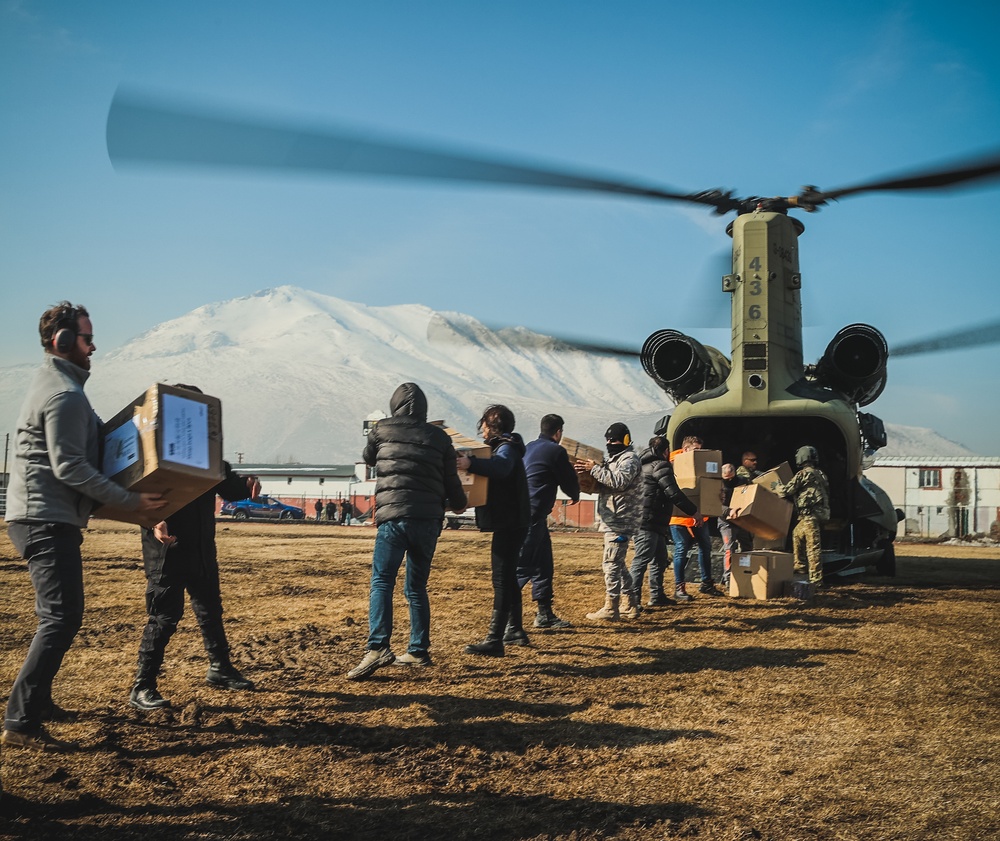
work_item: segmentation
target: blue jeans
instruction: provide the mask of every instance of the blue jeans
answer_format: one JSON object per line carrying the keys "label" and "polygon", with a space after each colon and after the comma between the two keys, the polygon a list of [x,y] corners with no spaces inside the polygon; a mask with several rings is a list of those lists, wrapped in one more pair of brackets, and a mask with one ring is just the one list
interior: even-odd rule
{"label": "blue jeans", "polygon": [[33,524],[14,522],[8,526],[8,535],[18,552],[26,559],[35,593],[35,610],[39,621],[25,661],[11,690],[3,728],[16,731],[30,731],[39,727],[51,701],[52,684],[64,658],[83,622],[84,598],[81,550],[82,533],[79,528],[65,524]]}
{"label": "blue jeans", "polygon": [[685,526],[671,525],[671,532],[674,542],[674,561],[673,559],[675,585],[679,586],[684,583],[689,549],[697,542],[700,571],[702,585],[713,581],[711,565],[711,536],[707,527],[703,525],[690,529]]}
{"label": "blue jeans", "polygon": [[437,519],[402,519],[385,522],[378,526],[373,554],[370,592],[368,649],[375,650],[389,647],[393,626],[393,594],[396,578],[404,556],[406,560],[404,594],[409,605],[410,635],[408,651],[414,654],[427,654],[430,644],[429,638],[430,610],[427,587],[431,564],[444,517]]}
{"label": "blue jeans", "polygon": [[426,654],[430,647],[431,607],[427,594],[427,581],[431,572],[431,564],[444,516],[435,520],[402,519],[381,523],[375,535],[375,550],[372,554],[372,582],[368,600],[368,649],[388,648],[392,630],[392,595],[400,565],[406,556],[406,580],[403,586],[403,592],[410,607],[410,644],[407,650],[412,654]]}
{"label": "blue jeans", "polygon": [[632,580],[632,590],[637,601],[641,601],[642,587],[647,568],[649,572],[649,585],[651,599],[663,595],[663,577],[669,562],[667,548],[666,536],[655,531],[641,528],[634,537],[634,553],[630,573]]}

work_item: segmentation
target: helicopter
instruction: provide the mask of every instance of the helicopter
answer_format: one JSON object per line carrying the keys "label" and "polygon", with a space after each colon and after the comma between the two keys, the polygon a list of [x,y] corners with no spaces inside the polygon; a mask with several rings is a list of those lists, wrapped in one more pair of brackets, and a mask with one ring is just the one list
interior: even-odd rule
{"label": "helicopter", "polygon": [[745,450],[755,451],[765,466],[793,463],[796,450],[805,445],[816,447],[831,489],[831,518],[822,531],[824,571],[829,574],[862,572],[871,567],[884,576],[895,574],[894,539],[901,514],[884,491],[863,475],[866,459],[888,443],[884,423],[875,415],[860,411],[879,396],[887,384],[887,362],[893,357],[1000,342],[1000,321],[890,349],[880,330],[866,323],[849,324],[835,334],[818,362],[807,365],[803,358],[801,287],[798,243],[806,225],[789,211],[812,213],[837,200],[862,193],[945,189],[1000,178],[1000,152],[943,166],[831,190],[808,186],[792,197],[739,197],[721,189],[691,192],[470,155],[406,141],[387,140],[352,131],[318,129],[225,115],[118,89],[112,101],[107,118],[107,149],[113,166],[166,165],[285,170],[331,174],[362,174],[596,192],[702,205],[718,215],[737,214],[725,229],[732,239],[731,271],[722,277],[722,291],[730,296],[731,347],[729,355],[675,329],[657,330],[638,349],[564,339],[561,345],[596,353],[638,357],[647,376],[676,403],[653,431],[666,436],[672,450],[679,448],[684,437],[695,433],[734,464]]}

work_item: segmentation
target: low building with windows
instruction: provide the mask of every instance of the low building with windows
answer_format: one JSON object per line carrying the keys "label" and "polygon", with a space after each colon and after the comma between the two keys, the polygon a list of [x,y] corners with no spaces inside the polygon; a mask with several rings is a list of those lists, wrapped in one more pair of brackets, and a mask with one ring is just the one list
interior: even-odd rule
{"label": "low building with windows", "polygon": [[865,469],[865,475],[886,491],[896,507],[903,511],[904,516],[899,525],[897,535],[930,538],[982,535],[1000,539],[1000,457],[958,456],[939,457],[877,456],[874,465]]}

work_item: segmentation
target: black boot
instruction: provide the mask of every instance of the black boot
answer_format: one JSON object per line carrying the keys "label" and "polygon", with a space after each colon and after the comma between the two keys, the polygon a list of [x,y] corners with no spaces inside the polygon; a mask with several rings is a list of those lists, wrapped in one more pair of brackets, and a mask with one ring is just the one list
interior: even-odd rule
{"label": "black boot", "polygon": [[559,617],[555,614],[552,608],[551,602],[538,601],[537,612],[534,622],[534,627],[539,628],[550,628],[561,629],[573,627],[570,622]]}
{"label": "black boot", "polygon": [[493,610],[490,625],[486,636],[481,643],[466,645],[465,653],[477,655],[501,657],[505,655],[503,638],[505,622],[507,617],[499,611]]}
{"label": "black boot", "polygon": [[206,675],[206,681],[213,686],[233,690],[242,690],[249,691],[255,688],[253,683],[242,675],[228,660],[218,660],[212,659]]}
{"label": "black boot", "polygon": [[524,646],[530,645],[530,640],[523,628],[522,606],[521,591],[517,589],[512,600],[512,604],[503,639],[503,643]]}
{"label": "black boot", "polygon": [[130,694],[129,703],[132,707],[144,711],[150,711],[171,706],[170,702],[162,697],[157,690],[157,675],[158,669],[152,663],[140,660],[134,684]]}

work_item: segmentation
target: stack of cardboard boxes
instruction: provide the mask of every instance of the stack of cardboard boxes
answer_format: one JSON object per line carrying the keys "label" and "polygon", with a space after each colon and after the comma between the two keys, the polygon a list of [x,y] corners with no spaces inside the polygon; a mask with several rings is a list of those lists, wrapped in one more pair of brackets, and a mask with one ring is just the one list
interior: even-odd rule
{"label": "stack of cardboard boxes", "polygon": [[701,449],[678,453],[673,459],[673,469],[677,485],[696,506],[701,514],[708,516],[722,516],[722,493],[723,485],[721,475],[722,451]]}
{"label": "stack of cardboard boxes", "polygon": [[793,555],[782,550],[789,530],[792,513],[792,503],[774,494],[776,484],[789,482],[793,475],[790,465],[786,462],[760,475],[751,484],[735,487],[730,503],[729,522],[754,534],[754,551],[735,556],[732,561],[729,594],[733,597],[763,600],[792,596],[806,599],[809,595],[794,587],[801,582],[793,581]]}

